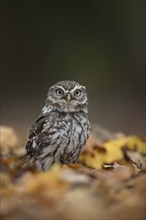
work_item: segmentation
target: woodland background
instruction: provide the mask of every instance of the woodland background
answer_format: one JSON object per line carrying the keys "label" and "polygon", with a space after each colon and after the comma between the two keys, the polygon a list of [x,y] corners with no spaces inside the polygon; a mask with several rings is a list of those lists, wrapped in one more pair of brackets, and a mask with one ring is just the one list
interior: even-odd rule
{"label": "woodland background", "polygon": [[49,86],[60,80],[75,80],[87,86],[89,97],[89,114],[91,121],[111,130],[119,131],[123,131],[128,134],[135,133],[145,136],[145,70],[145,1],[41,1],[1,1],[1,89],[1,123],[7,125],[14,127],[18,133],[27,133],[30,126],[39,114],[44,103]]}

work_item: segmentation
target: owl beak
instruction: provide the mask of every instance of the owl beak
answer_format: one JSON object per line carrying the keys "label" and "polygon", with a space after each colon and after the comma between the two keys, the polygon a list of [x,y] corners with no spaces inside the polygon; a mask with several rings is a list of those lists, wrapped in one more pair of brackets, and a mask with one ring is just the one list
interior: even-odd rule
{"label": "owl beak", "polygon": [[67,96],[67,100],[69,103],[71,99],[71,95],[69,93]]}

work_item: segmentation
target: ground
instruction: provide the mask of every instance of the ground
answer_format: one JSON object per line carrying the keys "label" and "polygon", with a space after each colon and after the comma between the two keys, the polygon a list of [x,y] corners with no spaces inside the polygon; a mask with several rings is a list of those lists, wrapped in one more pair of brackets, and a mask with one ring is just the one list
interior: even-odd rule
{"label": "ground", "polygon": [[145,210],[146,174],[146,155],[145,142],[142,137],[133,135],[127,136],[122,133],[116,133],[110,132],[105,129],[95,126],[92,131],[86,146],[77,163],[72,165],[65,165],[55,164],[50,170],[43,172],[39,172],[33,167],[28,167],[24,166],[24,143],[19,142],[17,135],[13,129],[2,125],[1,130],[1,191],[1,207],[0,205],[2,219],[17,219],[21,220],[44,219],[73,219],[99,219],[140,220],[144,220],[146,215]]}

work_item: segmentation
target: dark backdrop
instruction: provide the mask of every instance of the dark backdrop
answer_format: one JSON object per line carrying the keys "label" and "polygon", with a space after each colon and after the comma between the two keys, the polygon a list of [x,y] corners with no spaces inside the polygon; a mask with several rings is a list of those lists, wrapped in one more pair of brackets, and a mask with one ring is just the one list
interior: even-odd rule
{"label": "dark backdrop", "polygon": [[1,1],[1,83],[1,123],[12,126],[18,131],[27,132],[28,128],[38,115],[44,103],[49,86],[60,80],[75,80],[87,86],[89,97],[89,113],[91,121],[111,130],[127,132],[128,134],[135,133],[145,135],[145,95],[144,91],[145,87],[145,1],[129,1]]}

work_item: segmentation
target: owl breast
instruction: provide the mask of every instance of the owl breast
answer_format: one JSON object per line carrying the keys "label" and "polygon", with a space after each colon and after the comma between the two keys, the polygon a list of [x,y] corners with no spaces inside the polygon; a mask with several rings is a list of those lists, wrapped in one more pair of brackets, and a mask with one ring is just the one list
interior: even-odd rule
{"label": "owl breast", "polygon": [[60,149],[58,152],[59,155],[58,156],[60,155],[60,161],[65,164],[75,163],[81,153],[88,137],[88,130],[87,121],[86,117],[79,115],[81,116],[73,116],[67,115],[67,121],[65,125],[64,129],[62,129],[62,135],[60,135],[61,148]]}
{"label": "owl breast", "polygon": [[79,114],[67,113],[63,115],[60,113],[55,116],[57,117],[52,116],[52,124],[51,128],[47,126],[47,122],[44,128],[43,135],[41,138],[40,142],[42,143],[41,149],[42,149],[39,156],[39,161],[41,158],[41,166],[43,163],[43,168],[46,169],[55,162],[60,162],[63,164],[68,164],[75,163],[80,155],[87,140],[89,133],[89,122],[87,117],[83,114]]}

